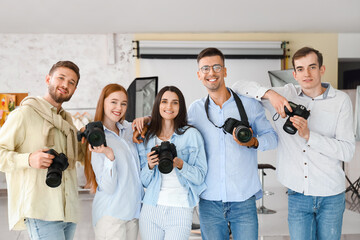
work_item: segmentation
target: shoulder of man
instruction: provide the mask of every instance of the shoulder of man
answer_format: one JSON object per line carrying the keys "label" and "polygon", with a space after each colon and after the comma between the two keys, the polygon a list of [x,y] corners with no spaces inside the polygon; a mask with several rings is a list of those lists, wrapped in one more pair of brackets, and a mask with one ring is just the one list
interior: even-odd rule
{"label": "shoulder of man", "polygon": [[196,109],[200,108],[204,108],[204,104],[206,99],[206,97],[198,99],[191,103],[188,109],[188,114],[195,110]]}
{"label": "shoulder of man", "polygon": [[245,108],[247,105],[251,105],[255,104],[260,106],[261,105],[260,102],[255,99],[248,96],[239,94],[240,93],[235,93],[240,99],[244,106]]}

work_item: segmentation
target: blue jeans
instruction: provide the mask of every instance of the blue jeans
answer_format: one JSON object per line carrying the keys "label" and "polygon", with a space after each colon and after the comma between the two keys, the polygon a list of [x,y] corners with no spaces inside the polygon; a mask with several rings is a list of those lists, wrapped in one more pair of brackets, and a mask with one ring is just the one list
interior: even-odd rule
{"label": "blue jeans", "polygon": [[343,215],[345,208],[345,193],[341,193],[337,195],[324,197],[307,196],[289,189],[288,192],[288,220],[290,236],[292,240],[340,240],[342,227]]}
{"label": "blue jeans", "polygon": [[232,234],[234,240],[258,240],[258,222],[255,195],[247,200],[242,202],[233,202],[211,201],[200,199],[199,206],[199,212],[200,224],[202,239],[207,240],[229,240],[229,224]]}
{"label": "blue jeans", "polygon": [[76,224],[71,222],[55,221],[45,221],[37,219],[28,218],[25,221],[29,235],[31,240],[72,240],[74,237],[76,226]]}

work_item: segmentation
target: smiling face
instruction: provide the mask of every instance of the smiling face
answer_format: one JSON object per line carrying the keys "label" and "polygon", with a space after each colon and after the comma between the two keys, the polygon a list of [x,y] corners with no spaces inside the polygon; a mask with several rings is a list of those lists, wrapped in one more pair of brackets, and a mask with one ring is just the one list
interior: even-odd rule
{"label": "smiling face", "polygon": [[103,121],[105,126],[107,126],[107,124],[112,125],[124,118],[127,108],[127,103],[128,103],[126,94],[122,91],[117,91],[110,94],[105,98],[104,103],[104,116]]}
{"label": "smiling face", "polygon": [[[222,61],[221,57],[216,55],[217,56],[204,57],[199,60],[199,64],[198,65],[199,69],[197,73],[199,79],[207,89],[208,91],[215,92],[222,88],[226,88],[225,84],[225,80],[224,80],[227,75],[226,69],[224,66],[223,59]],[[205,66],[210,66],[210,71],[207,73],[202,73],[204,72],[200,69],[204,67]],[[222,69],[218,72],[214,72],[213,66],[215,65],[220,65]]]}
{"label": "smiling face", "polygon": [[76,73],[72,70],[68,68],[63,67],[59,67],[54,71],[52,75],[46,75],[46,82],[48,86],[48,92],[45,97],[52,105],[57,106],[61,106],[62,103],[70,100],[75,91],[78,80]]}
{"label": "smiling face", "polygon": [[317,56],[313,51],[305,56],[294,60],[294,70],[293,75],[301,87],[304,91],[321,92],[321,78],[323,75],[325,71],[325,66],[323,66],[319,67],[319,64]]}
{"label": "smiling face", "polygon": [[166,90],[162,96],[159,107],[160,115],[163,119],[164,120],[174,120],[174,118],[178,115],[180,106],[179,103],[179,98],[175,92],[167,91]]}

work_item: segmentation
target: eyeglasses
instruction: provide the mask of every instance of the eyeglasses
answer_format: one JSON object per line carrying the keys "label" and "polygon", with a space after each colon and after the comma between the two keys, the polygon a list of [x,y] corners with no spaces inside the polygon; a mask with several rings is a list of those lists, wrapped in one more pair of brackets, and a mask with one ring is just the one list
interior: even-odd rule
{"label": "eyeglasses", "polygon": [[212,68],[215,73],[219,73],[222,69],[224,67],[219,64],[216,64],[212,66],[206,65],[200,68],[201,72],[202,70],[202,73],[206,74],[209,73],[211,68]]}

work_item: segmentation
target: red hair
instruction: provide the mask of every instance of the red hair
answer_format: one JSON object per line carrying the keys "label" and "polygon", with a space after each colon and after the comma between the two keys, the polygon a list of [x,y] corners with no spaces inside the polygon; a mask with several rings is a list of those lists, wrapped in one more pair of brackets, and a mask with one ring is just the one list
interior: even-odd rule
{"label": "red hair", "polygon": [[[108,85],[104,87],[100,95],[97,105],[94,121],[103,121],[104,117],[104,101],[111,93],[120,91],[125,93],[126,97],[128,98],[127,92],[125,88],[122,86],[118,84],[108,84]],[[91,153],[88,148],[88,144],[87,142],[87,146],[85,158],[84,171],[87,182],[85,186],[85,188],[89,188],[91,193],[95,193],[98,185],[96,181],[95,173],[94,172],[91,163]],[[123,117],[119,122],[122,122],[125,118],[125,113]]]}

